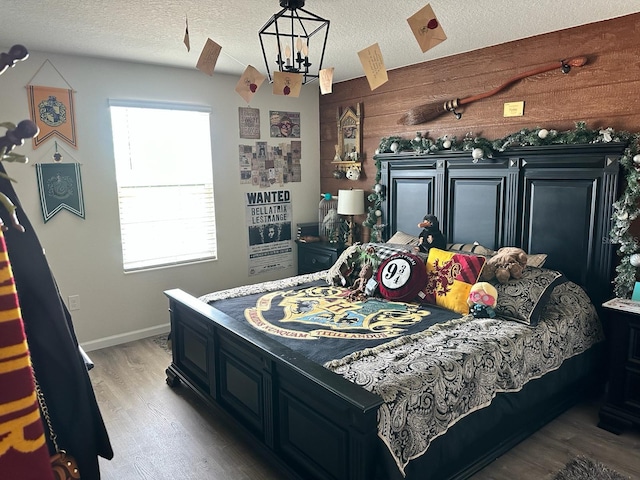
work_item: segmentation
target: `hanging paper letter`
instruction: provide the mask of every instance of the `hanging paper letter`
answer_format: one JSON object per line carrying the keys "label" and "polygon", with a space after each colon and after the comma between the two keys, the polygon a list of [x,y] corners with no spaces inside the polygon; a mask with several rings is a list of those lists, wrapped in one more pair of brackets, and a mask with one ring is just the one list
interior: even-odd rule
{"label": "hanging paper letter", "polygon": [[222,47],[218,44],[209,38],[208,38],[198,60],[196,67],[204,73],[209,74],[207,75],[212,76]]}
{"label": "hanging paper letter", "polygon": [[185,32],[183,40],[183,44],[184,43],[186,47],[188,52],[190,51],[190,43],[189,34],[188,23],[188,19],[185,19]]}
{"label": "hanging paper letter", "polygon": [[388,81],[388,77],[382,54],[378,43],[376,43],[357,53],[359,57],[371,89],[374,90]]}
{"label": "hanging paper letter", "polygon": [[332,93],[332,87],[334,67],[323,69],[319,71],[319,76],[320,90],[322,95],[328,94]]}
{"label": "hanging paper letter", "polygon": [[236,85],[235,91],[249,104],[254,95],[264,81],[266,77],[259,72],[255,67],[248,65]]}
{"label": "hanging paper letter", "polygon": [[436,17],[430,4],[428,4],[412,16],[407,19],[411,29],[423,53],[436,46],[447,38],[441,25]]}
{"label": "hanging paper letter", "polygon": [[300,93],[302,84],[302,74],[297,73],[281,72],[278,71],[273,73],[273,86],[272,93],[275,95],[280,95],[294,97],[298,97]]}

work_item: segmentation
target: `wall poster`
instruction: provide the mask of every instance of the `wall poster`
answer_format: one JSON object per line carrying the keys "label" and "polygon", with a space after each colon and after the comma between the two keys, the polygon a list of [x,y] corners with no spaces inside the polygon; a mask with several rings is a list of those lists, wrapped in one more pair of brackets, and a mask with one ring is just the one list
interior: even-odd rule
{"label": "wall poster", "polygon": [[301,182],[301,161],[302,157],[300,140],[293,140],[289,142],[284,142],[277,145],[268,145],[267,142],[259,141],[252,145],[239,145],[239,161],[240,183],[263,188],[277,186],[282,186],[286,183]]}
{"label": "wall poster", "polygon": [[239,107],[239,132],[240,138],[253,139],[260,139],[260,122],[259,109],[247,107]]}
{"label": "wall poster", "polygon": [[291,194],[289,190],[272,190],[270,191],[254,191],[245,193],[246,203],[246,217],[249,241],[248,250],[248,274],[252,276],[271,271],[289,268],[293,267],[293,244],[291,232],[292,214]]}
{"label": "wall poster", "polygon": [[275,138],[283,137],[286,138],[300,138],[300,131],[301,127],[300,120],[300,112],[293,112],[269,111],[270,127],[270,137]]}

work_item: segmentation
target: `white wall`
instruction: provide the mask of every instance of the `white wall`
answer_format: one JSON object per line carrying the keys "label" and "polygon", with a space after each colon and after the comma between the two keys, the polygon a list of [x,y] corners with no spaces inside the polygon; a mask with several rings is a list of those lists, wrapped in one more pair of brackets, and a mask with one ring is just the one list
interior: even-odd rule
{"label": "white wall", "polygon": [[[27,83],[67,88],[66,80],[75,91],[78,150],[74,149],[55,136],[33,151],[30,140],[15,151],[29,155],[29,165],[5,164],[8,174],[18,181],[15,188],[43,246],[65,302],[70,295],[80,295],[80,310],[72,312],[76,333],[80,342],[87,351],[163,332],[169,329],[168,302],[162,291],[172,288],[180,288],[196,296],[223,288],[269,280],[295,274],[295,268],[248,277],[247,254],[248,237],[245,218],[244,193],[257,188],[239,183],[238,145],[256,141],[239,138],[238,107],[247,105],[234,90],[238,77],[216,74],[210,77],[196,70],[163,67],[72,56],[31,52],[31,57],[0,75],[0,122],[16,122],[29,117],[26,88]],[[109,98],[161,101],[211,106],[214,183],[218,240],[218,261],[129,274],[123,274],[115,175],[108,103]],[[269,139],[268,110],[300,111],[302,151],[302,182],[285,184],[292,194],[293,224],[316,220],[319,197],[319,113],[317,84],[306,85],[298,99],[271,95],[271,85],[265,82],[252,100],[251,107],[260,108],[261,140],[276,145],[277,139]],[[39,204],[34,163],[51,163],[56,139],[65,162],[80,161],[86,214],[85,220],[64,210],[44,224]],[[167,125],[165,130],[158,132],[158,142],[172,133],[172,125]]]}

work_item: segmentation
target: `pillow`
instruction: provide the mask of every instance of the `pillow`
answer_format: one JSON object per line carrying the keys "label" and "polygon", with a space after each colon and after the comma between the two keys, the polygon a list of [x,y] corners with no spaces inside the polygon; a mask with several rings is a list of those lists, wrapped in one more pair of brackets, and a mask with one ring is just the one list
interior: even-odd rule
{"label": "pillow", "polygon": [[483,246],[476,242],[470,244],[455,243],[453,244],[447,244],[447,251],[454,251],[472,253],[479,255],[488,256],[495,255],[496,251]]}
{"label": "pillow", "polygon": [[498,290],[498,302],[495,310],[498,317],[519,322],[532,326],[536,326],[551,294],[555,287],[567,281],[563,274],[557,271],[543,268],[526,266],[520,279],[512,279],[502,285],[495,279],[490,282]]}
{"label": "pillow", "polygon": [[381,261],[383,261],[392,256],[399,253],[413,253],[413,248],[409,245],[402,244],[382,243],[366,243],[361,246],[362,249],[365,250],[369,247],[373,247],[377,255]]}
{"label": "pillow", "polygon": [[425,288],[420,292],[419,296],[423,302],[437,305],[464,315],[469,314],[469,308],[467,300],[472,285],[477,282],[485,262],[485,258],[481,256],[465,254],[441,250],[432,247],[429,251],[426,267],[427,281]]}
{"label": "pillow", "polygon": [[378,287],[381,294],[385,299],[408,302],[412,301],[426,284],[427,274],[424,263],[421,258],[416,255],[409,253],[398,253],[384,260],[378,269],[377,275]]}
{"label": "pillow", "polygon": [[417,246],[419,242],[419,238],[413,235],[407,234],[401,231],[397,231],[386,243],[397,244]]}
{"label": "pillow", "polygon": [[[470,244],[454,243],[456,244],[447,244],[447,250],[452,251],[467,252],[488,257],[495,255],[498,251],[487,248],[481,245],[476,242]],[[538,267],[542,267],[547,259],[547,254],[528,254],[527,266]]]}
{"label": "pillow", "polygon": [[527,266],[530,267],[542,267],[544,264],[546,260],[547,256],[547,254],[528,254],[527,259]]}

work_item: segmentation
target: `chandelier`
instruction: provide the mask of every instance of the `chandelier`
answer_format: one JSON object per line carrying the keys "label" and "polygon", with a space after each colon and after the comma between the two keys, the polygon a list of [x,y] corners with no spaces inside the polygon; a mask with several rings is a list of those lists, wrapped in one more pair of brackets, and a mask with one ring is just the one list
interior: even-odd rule
{"label": "chandelier", "polygon": [[[272,16],[259,32],[260,41],[269,81],[273,82],[272,71],[288,72],[302,75],[302,85],[318,78],[323,62],[330,21],[322,18],[304,9],[305,0],[278,0],[282,10]],[[312,44],[310,39],[317,34]]]}

